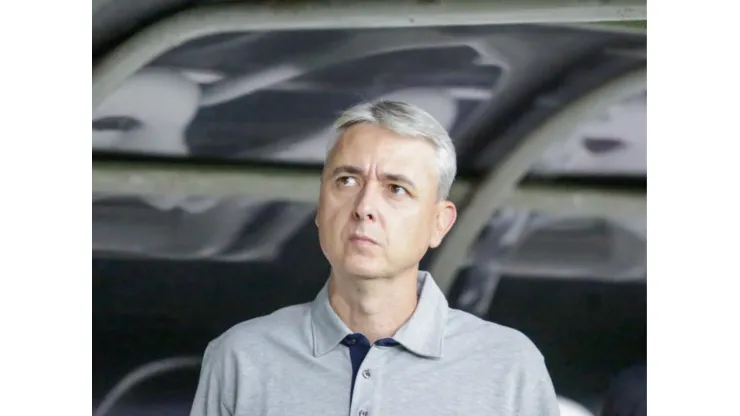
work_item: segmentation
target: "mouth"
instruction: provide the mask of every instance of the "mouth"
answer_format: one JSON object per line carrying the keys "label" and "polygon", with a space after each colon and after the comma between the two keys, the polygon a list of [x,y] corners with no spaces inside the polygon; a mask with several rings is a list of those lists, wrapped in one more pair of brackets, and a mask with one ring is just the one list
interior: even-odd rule
{"label": "mouth", "polygon": [[355,236],[350,237],[350,242],[355,244],[364,245],[378,245],[377,241],[369,237],[365,236],[364,236],[355,235]]}

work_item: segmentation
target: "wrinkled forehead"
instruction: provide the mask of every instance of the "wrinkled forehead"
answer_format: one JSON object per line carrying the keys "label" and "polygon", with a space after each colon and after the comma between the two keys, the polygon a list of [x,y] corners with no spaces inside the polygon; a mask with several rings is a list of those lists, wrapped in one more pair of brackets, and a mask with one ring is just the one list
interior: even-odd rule
{"label": "wrinkled forehead", "polygon": [[325,170],[331,172],[335,167],[348,165],[357,167],[367,175],[380,174],[402,174],[410,177],[425,178],[431,175],[431,179],[436,181],[437,175],[436,153],[432,144],[422,138],[414,138],[403,136],[383,127],[366,124],[359,124],[350,127],[344,133],[339,136],[326,161]]}

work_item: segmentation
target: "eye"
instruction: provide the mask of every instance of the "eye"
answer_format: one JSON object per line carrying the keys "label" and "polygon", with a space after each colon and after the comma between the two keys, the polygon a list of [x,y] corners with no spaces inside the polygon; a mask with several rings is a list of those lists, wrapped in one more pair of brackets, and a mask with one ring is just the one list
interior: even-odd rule
{"label": "eye", "polygon": [[398,185],[389,185],[389,190],[390,190],[392,194],[399,196],[407,195],[409,194],[407,190],[403,187]]}
{"label": "eye", "polygon": [[345,176],[338,178],[336,182],[340,186],[348,186],[352,185],[356,182],[355,178],[348,176]]}

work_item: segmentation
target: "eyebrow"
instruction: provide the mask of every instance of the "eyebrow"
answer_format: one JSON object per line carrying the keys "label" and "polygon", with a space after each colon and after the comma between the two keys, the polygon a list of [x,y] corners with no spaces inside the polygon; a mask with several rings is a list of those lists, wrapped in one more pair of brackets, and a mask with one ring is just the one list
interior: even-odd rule
{"label": "eyebrow", "polygon": [[331,176],[333,177],[337,176],[341,174],[346,174],[361,175],[363,171],[359,168],[354,166],[348,165],[340,165],[333,170]]}
{"label": "eyebrow", "polygon": [[[412,188],[416,188],[415,184],[410,178],[405,175],[401,174],[396,174],[389,173],[381,175],[381,179],[389,181],[394,182],[402,183]],[[332,172],[332,178],[342,174],[361,175],[363,174],[363,170],[358,167],[350,165],[342,165],[335,168]]]}

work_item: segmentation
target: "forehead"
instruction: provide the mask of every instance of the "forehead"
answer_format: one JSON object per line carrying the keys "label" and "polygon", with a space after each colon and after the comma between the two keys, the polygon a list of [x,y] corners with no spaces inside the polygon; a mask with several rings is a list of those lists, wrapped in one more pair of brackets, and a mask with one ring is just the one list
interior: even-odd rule
{"label": "forehead", "polygon": [[409,175],[423,173],[436,175],[436,155],[434,147],[424,139],[406,137],[380,126],[365,124],[357,124],[347,129],[338,139],[327,161],[327,167],[339,165],[352,165],[366,171],[381,171],[378,173],[397,173]]}

